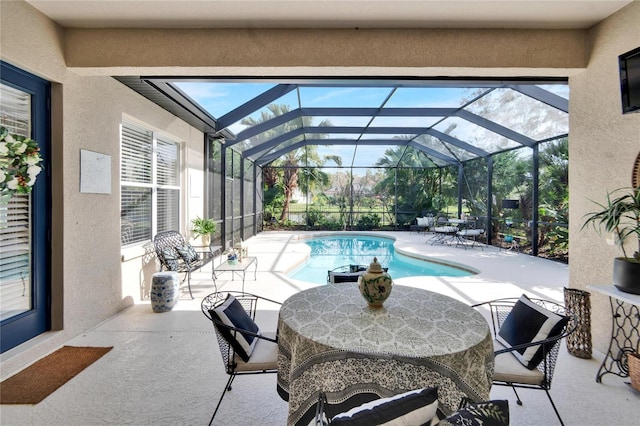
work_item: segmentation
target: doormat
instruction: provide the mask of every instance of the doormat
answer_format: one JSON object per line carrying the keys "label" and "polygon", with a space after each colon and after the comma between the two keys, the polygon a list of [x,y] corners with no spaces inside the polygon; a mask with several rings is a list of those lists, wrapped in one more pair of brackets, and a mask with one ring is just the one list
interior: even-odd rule
{"label": "doormat", "polygon": [[81,347],[65,346],[37,361],[33,364],[0,383],[0,404],[37,404],[112,349],[112,347]]}

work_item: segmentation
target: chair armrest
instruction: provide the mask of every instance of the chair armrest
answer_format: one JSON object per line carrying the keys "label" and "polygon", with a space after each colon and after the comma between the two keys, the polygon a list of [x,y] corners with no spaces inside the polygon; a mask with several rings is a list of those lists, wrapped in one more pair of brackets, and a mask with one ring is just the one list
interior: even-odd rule
{"label": "chair armrest", "polygon": [[215,318],[209,318],[215,325],[229,330],[233,332],[239,332],[243,334],[248,335],[275,343],[278,343],[277,337],[273,339],[251,331],[240,328],[227,325]]}
{"label": "chair armrest", "polygon": [[566,332],[564,332],[559,335],[542,340],[512,346],[501,349],[494,352],[494,355],[498,355],[504,353],[511,352],[535,346],[541,345],[545,345],[545,348],[549,344],[555,344],[559,340],[560,340],[566,336]]}

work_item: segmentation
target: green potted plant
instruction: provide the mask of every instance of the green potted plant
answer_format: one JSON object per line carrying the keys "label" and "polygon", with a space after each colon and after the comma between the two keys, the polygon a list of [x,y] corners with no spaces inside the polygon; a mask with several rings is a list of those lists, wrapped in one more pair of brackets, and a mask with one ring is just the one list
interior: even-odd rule
{"label": "green potted plant", "polygon": [[211,241],[211,235],[215,233],[217,228],[217,223],[212,219],[204,219],[199,217],[199,216],[192,220],[192,232],[195,238],[199,236],[201,237],[204,246],[209,246]]}
{"label": "green potted plant", "polygon": [[[586,220],[581,229],[591,224],[598,232],[603,230],[614,235],[615,244],[620,246],[624,257],[619,257],[614,260],[614,268],[613,281],[615,286],[622,291],[635,294],[640,294],[640,187],[636,188],[621,188],[607,194],[607,200],[605,204],[595,203],[602,209],[585,215]],[[625,246],[625,241],[635,239],[637,240],[637,250],[631,257]]]}

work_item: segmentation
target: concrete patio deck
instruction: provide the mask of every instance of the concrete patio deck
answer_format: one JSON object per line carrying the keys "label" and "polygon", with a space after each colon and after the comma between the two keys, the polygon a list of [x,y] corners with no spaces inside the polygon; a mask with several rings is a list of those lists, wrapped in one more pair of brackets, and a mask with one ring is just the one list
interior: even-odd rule
{"label": "concrete patio deck", "polygon": [[[0,424],[5,425],[102,425],[106,424],[159,425],[200,425],[208,422],[226,381],[213,328],[200,311],[200,300],[214,289],[207,270],[193,275],[192,283],[195,299],[191,301],[184,285],[182,297],[173,312],[153,314],[148,301],[135,305],[92,329],[70,340],[67,344],[79,346],[114,346],[108,354],[35,406],[0,405]],[[428,245],[424,234],[404,232],[375,232],[396,239],[396,249],[406,254],[462,264],[480,271],[477,275],[459,278],[437,277],[417,277],[396,279],[396,284],[420,287],[445,294],[469,304],[501,297],[519,296],[523,293],[559,301],[563,300],[563,288],[568,283],[568,267],[563,264],[491,247],[467,249],[438,245]],[[629,380],[607,374],[600,385],[594,381],[602,356],[598,351],[589,361],[568,355],[563,343],[552,386],[551,393],[566,425],[635,425],[640,411],[640,394],[624,383]],[[314,285],[288,278],[285,273],[306,258],[309,248],[303,244],[305,237],[314,233],[296,232],[265,232],[248,240],[250,255],[259,257],[257,280],[249,273],[245,286],[245,291],[284,301],[289,295]],[[276,375],[238,377],[232,390],[225,397],[215,423],[221,425],[282,425],[286,424],[287,404],[276,394]],[[554,425],[558,422],[544,391],[519,390],[524,406],[517,406],[511,388],[493,387],[491,398],[509,399],[512,425]],[[242,283],[227,273],[218,279],[218,289],[239,290]],[[275,328],[276,311],[262,313]],[[17,372],[1,371],[3,379]]]}

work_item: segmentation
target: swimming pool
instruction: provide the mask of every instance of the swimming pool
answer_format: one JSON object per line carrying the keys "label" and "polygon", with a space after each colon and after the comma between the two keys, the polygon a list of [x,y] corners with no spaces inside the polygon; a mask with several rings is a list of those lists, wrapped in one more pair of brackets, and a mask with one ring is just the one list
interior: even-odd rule
{"label": "swimming pool", "polygon": [[410,257],[395,252],[392,240],[387,238],[358,235],[334,236],[314,238],[304,242],[311,248],[311,253],[305,264],[290,272],[288,276],[298,280],[316,283],[326,283],[327,271],[344,265],[355,264],[368,266],[376,256],[381,266],[389,268],[388,272],[393,279],[414,276],[445,276],[456,277],[473,275],[470,271]]}

